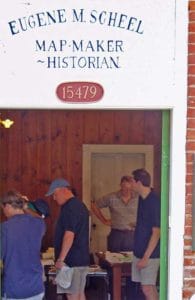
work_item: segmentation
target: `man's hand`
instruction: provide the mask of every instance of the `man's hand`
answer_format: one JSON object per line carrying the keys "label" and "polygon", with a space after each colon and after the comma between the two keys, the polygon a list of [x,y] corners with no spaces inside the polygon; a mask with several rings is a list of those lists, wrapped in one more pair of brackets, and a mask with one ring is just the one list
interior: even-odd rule
{"label": "man's hand", "polygon": [[108,226],[111,226],[111,219],[105,219],[105,221],[103,223]]}
{"label": "man's hand", "polygon": [[137,268],[140,269],[145,268],[148,264],[148,258],[144,258],[143,256],[143,258],[139,260],[137,264]]}
{"label": "man's hand", "polygon": [[135,230],[136,223],[135,222],[131,222],[128,224],[131,228],[131,230]]}
{"label": "man's hand", "polygon": [[99,220],[105,225],[110,226],[111,224],[111,220],[105,218],[100,209],[96,206],[95,202],[92,202],[91,205],[91,209],[92,211]]}
{"label": "man's hand", "polygon": [[55,266],[57,269],[61,269],[65,264],[64,261],[58,259],[55,264]]}

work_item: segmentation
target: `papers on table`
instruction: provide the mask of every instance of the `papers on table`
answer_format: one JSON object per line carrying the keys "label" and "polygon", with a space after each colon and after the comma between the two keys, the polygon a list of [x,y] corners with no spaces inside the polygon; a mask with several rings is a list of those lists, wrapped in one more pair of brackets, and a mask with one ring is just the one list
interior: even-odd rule
{"label": "papers on table", "polygon": [[41,262],[43,266],[47,266],[48,265],[49,266],[54,265],[54,260],[52,259],[41,259]]}
{"label": "papers on table", "polygon": [[54,249],[53,247],[49,247],[45,253],[44,251],[41,255],[42,257],[41,261],[43,266],[50,265],[54,265]]}
{"label": "papers on table", "polygon": [[100,275],[98,276],[102,275],[106,275],[107,273],[107,271],[102,269],[99,265],[90,265],[88,268],[88,275],[98,275],[96,276]]}
{"label": "papers on table", "polygon": [[133,252],[131,251],[127,252],[123,252],[117,253],[106,251],[105,254],[105,259],[110,263],[117,263],[132,262],[132,260]]}
{"label": "papers on table", "polygon": [[[88,268],[88,275],[105,275],[107,274],[106,270],[104,270],[98,265],[90,265]],[[51,265],[49,268],[48,273],[48,275],[56,275],[56,270],[55,266]]]}
{"label": "papers on table", "polygon": [[53,247],[49,247],[46,251],[42,253],[42,259],[54,259],[54,248]]}

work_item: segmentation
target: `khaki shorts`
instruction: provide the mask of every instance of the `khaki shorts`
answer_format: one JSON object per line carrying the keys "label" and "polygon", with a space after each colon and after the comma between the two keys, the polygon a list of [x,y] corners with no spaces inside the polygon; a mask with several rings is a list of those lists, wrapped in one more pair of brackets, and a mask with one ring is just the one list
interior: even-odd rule
{"label": "khaki shorts", "polygon": [[132,266],[132,281],[136,282],[140,282],[143,285],[156,285],[156,282],[159,268],[160,264],[160,260],[159,258],[155,258],[149,259],[149,263],[148,264],[145,268],[139,269],[136,266],[138,262],[140,259],[134,256],[133,255]]}
{"label": "khaki shorts", "polygon": [[63,293],[68,294],[75,294],[79,293],[84,292],[86,283],[86,277],[88,273],[88,267],[73,267],[73,273],[71,285],[66,289],[63,288],[58,285],[57,286],[57,293],[59,294]]}

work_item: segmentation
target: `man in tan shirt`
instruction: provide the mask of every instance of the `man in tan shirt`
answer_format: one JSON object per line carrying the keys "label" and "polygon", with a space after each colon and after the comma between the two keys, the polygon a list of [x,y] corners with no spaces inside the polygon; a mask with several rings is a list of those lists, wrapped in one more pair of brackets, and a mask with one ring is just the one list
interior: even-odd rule
{"label": "man in tan shirt", "polygon": [[[93,202],[92,203],[92,210],[102,223],[108,226],[111,226],[111,230],[108,236],[107,241],[107,249],[112,252],[128,251],[132,251],[133,249],[134,229],[136,224],[137,210],[138,198],[132,190],[132,178],[129,176],[122,176],[120,183],[120,190],[115,192],[110,193]],[[102,213],[101,208],[109,208],[111,219],[106,219]]]}

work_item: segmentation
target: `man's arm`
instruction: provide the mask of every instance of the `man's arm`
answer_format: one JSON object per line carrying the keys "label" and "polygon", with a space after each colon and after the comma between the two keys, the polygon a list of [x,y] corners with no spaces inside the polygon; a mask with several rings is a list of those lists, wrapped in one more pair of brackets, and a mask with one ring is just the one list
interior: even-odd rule
{"label": "man's arm", "polygon": [[109,226],[111,225],[111,221],[105,218],[100,209],[96,206],[95,202],[93,202],[92,201],[91,206],[92,211],[100,221],[104,224]]}
{"label": "man's arm", "polygon": [[59,256],[57,260],[55,266],[57,267],[55,268],[61,269],[64,264],[65,259],[69,251],[72,246],[74,239],[75,234],[71,231],[65,231],[62,243],[61,251]]}
{"label": "man's arm", "polygon": [[1,257],[1,261],[3,262],[5,258],[6,252],[7,254],[7,249],[6,245],[7,245],[6,241],[6,237],[9,235],[7,233],[5,224],[2,224],[1,229],[1,249],[0,253]]}
{"label": "man's arm", "polygon": [[144,258],[140,259],[137,265],[138,268],[144,268],[147,264],[150,257],[155,248],[156,247],[160,237],[160,228],[156,227],[153,227],[152,230],[152,234],[147,247],[143,257]]}

